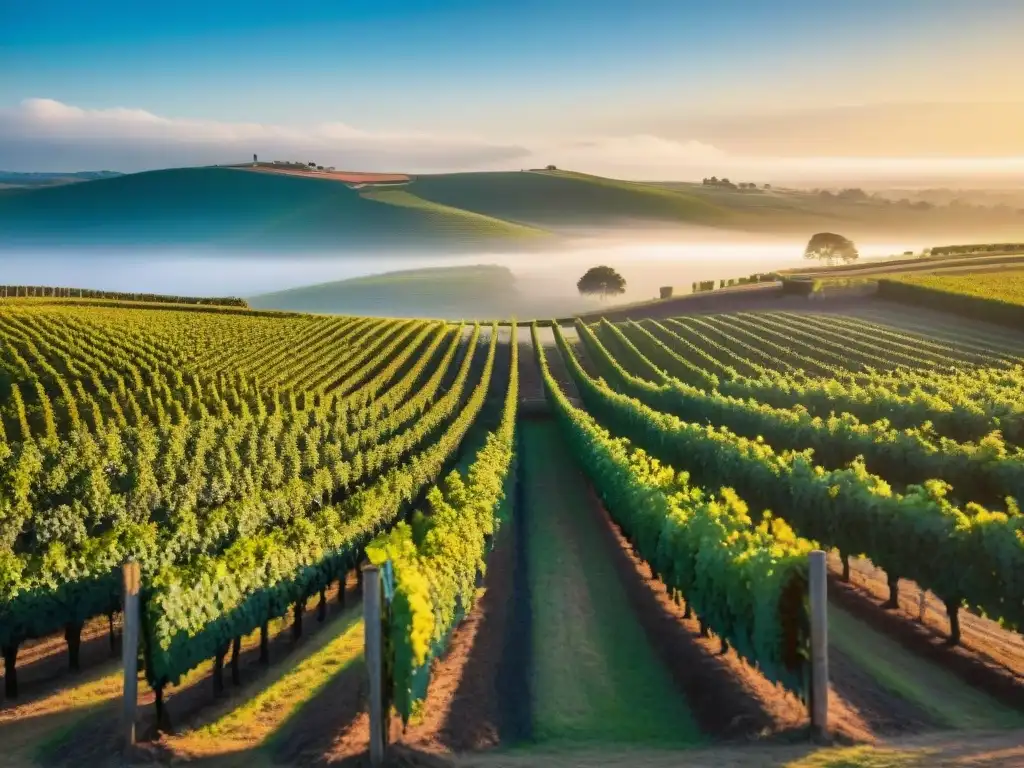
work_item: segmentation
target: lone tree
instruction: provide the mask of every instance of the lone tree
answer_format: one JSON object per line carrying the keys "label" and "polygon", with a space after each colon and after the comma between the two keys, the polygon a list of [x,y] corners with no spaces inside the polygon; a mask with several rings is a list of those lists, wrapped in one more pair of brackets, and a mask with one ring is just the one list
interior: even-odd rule
{"label": "lone tree", "polygon": [[624,293],[626,286],[626,280],[612,268],[607,266],[598,266],[590,269],[577,281],[577,288],[581,295],[598,295],[603,299],[609,296]]}
{"label": "lone tree", "polygon": [[859,254],[853,242],[847,238],[838,234],[825,232],[813,235],[806,248],[804,255],[806,259],[824,261],[828,266],[832,266],[835,262],[840,261],[845,264],[851,264],[859,258]]}

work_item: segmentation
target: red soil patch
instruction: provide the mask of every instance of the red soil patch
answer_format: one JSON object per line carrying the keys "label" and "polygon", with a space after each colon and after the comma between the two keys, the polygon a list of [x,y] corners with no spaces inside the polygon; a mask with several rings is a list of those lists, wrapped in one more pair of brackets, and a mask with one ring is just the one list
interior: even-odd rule
{"label": "red soil patch", "polygon": [[404,174],[337,171],[332,172],[322,171],[304,171],[296,169],[276,168],[264,166],[247,167],[241,169],[256,172],[331,180],[351,184],[365,184],[411,182],[411,177]]}

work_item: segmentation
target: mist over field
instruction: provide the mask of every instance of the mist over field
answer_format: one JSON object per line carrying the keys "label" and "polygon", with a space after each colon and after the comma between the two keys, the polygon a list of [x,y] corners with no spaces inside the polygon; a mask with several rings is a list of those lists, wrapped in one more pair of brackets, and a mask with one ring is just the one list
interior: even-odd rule
{"label": "mist over field", "polygon": [[[71,248],[7,249],[0,253],[0,267],[8,284],[50,285],[55,284],[120,291],[156,292],[183,295],[226,295],[252,297],[300,287],[403,270],[480,265],[502,266],[511,272],[520,301],[509,305],[542,314],[568,314],[602,307],[600,300],[579,295],[575,283],[589,267],[608,264],[627,279],[627,292],[613,302],[646,300],[657,296],[661,286],[673,286],[676,294],[689,292],[692,281],[728,278],[807,264],[802,255],[805,244],[797,239],[741,236],[725,237],[694,233],[688,237],[672,236],[657,227],[641,230],[598,233],[570,237],[555,250],[540,253],[508,252],[493,250],[448,255],[432,253],[422,255],[350,252],[341,257],[334,253],[271,253],[245,254],[204,249],[152,248],[147,249]],[[863,259],[919,250],[930,242],[858,242]],[[402,305],[381,304],[373,314],[404,314]],[[274,302],[257,302],[261,306],[276,308]],[[346,312],[343,304],[333,311]],[[451,310],[460,317],[457,306]]]}

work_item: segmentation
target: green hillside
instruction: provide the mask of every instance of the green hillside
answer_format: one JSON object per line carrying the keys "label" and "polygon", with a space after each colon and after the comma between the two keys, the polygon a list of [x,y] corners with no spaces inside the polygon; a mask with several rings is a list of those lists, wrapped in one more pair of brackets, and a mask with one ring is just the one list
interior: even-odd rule
{"label": "green hillside", "polygon": [[976,236],[986,240],[1024,237],[1024,214],[983,209],[952,212],[946,208],[921,209],[871,200],[853,201],[786,190],[736,193],[693,184],[636,183],[566,171],[461,173],[419,176],[400,188],[352,188],[340,181],[247,171],[239,168],[209,167],[162,170],[44,187],[0,190],[0,246],[146,246],[236,249],[247,252],[301,250],[329,253],[360,251],[469,253],[489,249],[548,249],[560,246],[559,233],[653,225],[714,227],[723,230],[798,235],[833,229],[856,239],[878,234],[932,239],[955,231],[957,237]]}
{"label": "green hillside", "polygon": [[409,189],[422,198],[446,205],[521,223],[549,227],[611,223],[615,221],[656,221],[723,226],[728,224],[731,217],[728,210],[685,193],[655,186],[566,172],[490,172],[418,176]]}
{"label": "green hillside", "polygon": [[585,300],[569,296],[562,298],[537,298],[524,288],[509,269],[494,265],[472,265],[397,271],[308,286],[250,297],[249,304],[256,308],[322,313],[404,317],[433,317],[449,319],[479,318],[546,317],[588,308],[590,304]]}
{"label": "green hillside", "polygon": [[452,232],[476,233],[483,237],[504,237],[517,239],[549,237],[550,233],[540,229],[511,222],[501,219],[423,199],[405,189],[372,188],[361,192],[362,197],[381,203],[418,211],[430,215],[439,227]]}
{"label": "green hillside", "polygon": [[474,250],[495,243],[529,247],[530,241],[544,241],[539,231],[422,201],[394,190],[373,192],[355,190],[342,183],[220,168],[187,168],[148,172],[0,196],[0,243],[27,245],[142,245],[223,247],[253,250],[307,249]]}

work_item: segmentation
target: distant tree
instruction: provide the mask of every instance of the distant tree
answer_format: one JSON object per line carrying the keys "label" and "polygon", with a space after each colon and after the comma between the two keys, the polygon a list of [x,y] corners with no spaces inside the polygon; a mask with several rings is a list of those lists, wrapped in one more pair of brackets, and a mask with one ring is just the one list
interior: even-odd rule
{"label": "distant tree", "polygon": [[311,161],[306,164],[310,167],[315,167],[316,165],[317,164],[313,161]]}
{"label": "distant tree", "polygon": [[724,184],[729,184],[731,183],[729,179],[726,177],[724,177],[721,179],[721,183]]}
{"label": "distant tree", "polygon": [[772,184],[766,183],[763,186],[763,188],[767,190],[772,188],[771,185]]}
{"label": "distant tree", "polygon": [[581,295],[598,295],[603,299],[613,295],[625,293],[626,283],[625,279],[612,268],[608,266],[598,266],[590,269],[578,280],[577,285],[578,290]]}
{"label": "distant tree", "polygon": [[711,178],[710,176],[709,182],[710,184],[714,184],[718,183],[718,180],[716,176],[712,176]]}
{"label": "distant tree", "polygon": [[847,238],[838,234],[825,232],[813,235],[806,248],[804,255],[806,259],[823,261],[831,267],[837,260],[847,264],[852,263],[859,258],[859,254],[853,242]]}
{"label": "distant tree", "polygon": [[320,165],[319,165],[315,167],[318,169],[316,170],[323,171],[324,169],[324,167]]}

